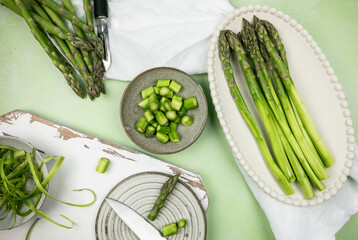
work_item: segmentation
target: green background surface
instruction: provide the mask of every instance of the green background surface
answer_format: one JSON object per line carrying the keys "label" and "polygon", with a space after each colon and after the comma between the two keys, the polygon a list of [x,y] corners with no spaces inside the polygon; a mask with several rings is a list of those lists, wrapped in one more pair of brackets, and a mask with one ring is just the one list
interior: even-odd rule
{"label": "green background surface", "polygon": [[[32,112],[81,130],[132,148],[139,150],[129,139],[122,128],[119,117],[119,105],[122,94],[128,83],[112,80],[105,80],[107,94],[92,102],[88,98],[84,100],[77,97],[67,85],[63,77],[54,66],[31,34],[25,22],[13,13],[0,6],[0,115],[16,109],[21,109]],[[275,239],[264,213],[248,187],[242,175],[236,165],[219,123],[212,103],[206,74],[193,76],[202,86],[208,99],[209,115],[207,125],[201,137],[189,148],[179,153],[157,157],[186,168],[194,170],[200,173],[208,190],[211,201],[207,215],[208,227],[207,239],[212,240],[249,239]],[[347,99],[355,126],[358,122],[358,73],[357,69],[358,43],[358,1],[348,0],[260,1],[249,1],[231,0],[232,5],[236,8],[250,4],[258,4],[272,6],[291,16],[304,26],[310,33],[326,55],[341,83]],[[337,239],[355,239],[358,234],[358,215],[354,215],[336,235]]]}

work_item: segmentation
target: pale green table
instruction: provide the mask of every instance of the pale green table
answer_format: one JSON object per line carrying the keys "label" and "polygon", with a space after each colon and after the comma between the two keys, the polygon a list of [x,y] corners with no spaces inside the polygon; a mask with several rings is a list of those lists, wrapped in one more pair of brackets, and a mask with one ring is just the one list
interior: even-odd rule
{"label": "pale green table", "polygon": [[[64,78],[52,64],[42,49],[32,36],[25,22],[17,16],[0,5],[0,115],[18,108],[30,111],[67,125],[139,150],[129,139],[122,128],[119,118],[119,103],[123,92],[128,83],[112,80],[105,80],[107,94],[92,102],[88,99],[82,100],[76,96],[66,84]],[[195,76],[205,91],[209,105],[209,115],[207,125],[201,137],[189,148],[177,154],[162,156],[157,156],[167,161],[196,171],[201,174],[210,196],[211,202],[207,215],[209,240],[254,239],[274,239],[270,226],[262,210],[250,191],[235,163],[228,145],[218,122],[211,99],[206,74]],[[358,0],[344,0],[264,1],[248,1],[230,0],[236,8],[250,4],[269,5],[278,9],[289,15],[303,25],[311,34],[326,55],[341,83],[349,104],[355,126],[358,126],[358,94],[358,74],[357,67],[358,45]],[[337,239],[356,239],[358,234],[358,215],[356,215],[337,233]]]}

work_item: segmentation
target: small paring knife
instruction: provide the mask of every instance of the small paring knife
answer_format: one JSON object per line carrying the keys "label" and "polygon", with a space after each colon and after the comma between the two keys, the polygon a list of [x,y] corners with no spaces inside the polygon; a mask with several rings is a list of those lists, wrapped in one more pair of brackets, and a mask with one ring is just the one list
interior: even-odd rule
{"label": "small paring knife", "polygon": [[98,36],[102,39],[104,46],[104,59],[102,59],[102,61],[105,71],[107,72],[111,65],[111,58],[109,42],[109,38],[107,22],[108,14],[108,5],[107,0],[94,0],[94,14],[96,19],[97,25],[97,32]]}
{"label": "small paring knife", "polygon": [[118,201],[109,198],[105,198],[106,201],[111,207],[114,211],[121,219],[133,232],[139,239],[144,240],[167,240],[167,238],[163,237],[159,231],[150,223],[142,216],[132,209],[126,205]]}

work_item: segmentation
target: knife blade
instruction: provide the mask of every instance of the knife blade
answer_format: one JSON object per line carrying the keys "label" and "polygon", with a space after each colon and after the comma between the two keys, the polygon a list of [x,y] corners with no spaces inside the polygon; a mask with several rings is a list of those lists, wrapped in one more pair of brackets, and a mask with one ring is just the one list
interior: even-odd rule
{"label": "knife blade", "polygon": [[94,14],[96,19],[97,27],[97,32],[98,36],[102,39],[104,47],[104,57],[102,61],[105,71],[108,71],[111,65],[111,58],[109,42],[109,38],[107,21],[108,17],[108,5],[107,0],[94,0]]}
{"label": "knife blade", "polygon": [[142,216],[128,206],[118,201],[109,198],[105,198],[106,201],[121,219],[133,232],[136,236],[142,240],[166,240],[166,238],[161,236],[160,232]]}

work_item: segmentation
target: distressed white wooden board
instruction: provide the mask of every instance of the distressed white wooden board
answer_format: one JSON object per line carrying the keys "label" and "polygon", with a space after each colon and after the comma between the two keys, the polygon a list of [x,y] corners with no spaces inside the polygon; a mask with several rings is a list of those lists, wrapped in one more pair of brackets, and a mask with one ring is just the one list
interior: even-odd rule
{"label": "distressed white wooden board", "polygon": [[[78,131],[41,117],[21,110],[16,110],[0,117],[0,135],[19,137],[29,142],[41,152],[46,155],[61,155],[66,158],[50,184],[49,193],[62,200],[77,203],[84,203],[91,200],[91,194],[86,192],[73,192],[72,189],[89,188],[94,190],[98,197],[94,205],[83,208],[68,206],[47,198],[41,209],[52,218],[66,225],[67,221],[58,215],[62,214],[74,220],[76,224],[73,229],[67,230],[42,219],[38,222],[31,235],[31,239],[69,240],[74,239],[95,239],[95,220],[100,204],[106,195],[118,182],[131,175],[142,172],[151,171],[156,171],[170,174],[181,173],[180,179],[187,184],[197,195],[205,211],[209,208],[209,198],[201,178],[198,174],[149,156],[85,133]],[[0,239],[24,239],[27,231],[34,219],[25,224],[12,230],[0,231]],[[100,157],[108,157],[111,161],[110,166],[105,174],[96,173],[95,169]],[[49,170],[53,166],[48,164]]]}
{"label": "distressed white wooden board", "polygon": [[[237,161],[258,186],[266,193],[282,202],[293,205],[304,206],[315,205],[328,200],[338,192],[346,181],[353,163],[355,146],[353,123],[350,117],[350,111],[341,86],[328,60],[310,34],[298,22],[282,12],[268,6],[250,5],[235,10],[224,19],[213,35],[208,55],[208,77],[213,103],[225,135]],[[242,17],[252,22],[253,16],[270,21],[278,30],[285,45],[291,75],[298,91],[311,117],[323,139],[335,158],[335,162],[327,171],[331,178],[322,180],[326,187],[322,192],[315,190],[316,196],[310,200],[306,200],[298,183],[291,184],[296,192],[289,196],[285,196],[276,180],[271,173],[251,132],[232,99],[223,71],[219,55],[218,42],[219,35],[221,30],[229,29],[237,33],[242,29]],[[237,64],[234,64],[235,77],[245,101],[261,129],[264,128],[251,96],[245,80]]]}

